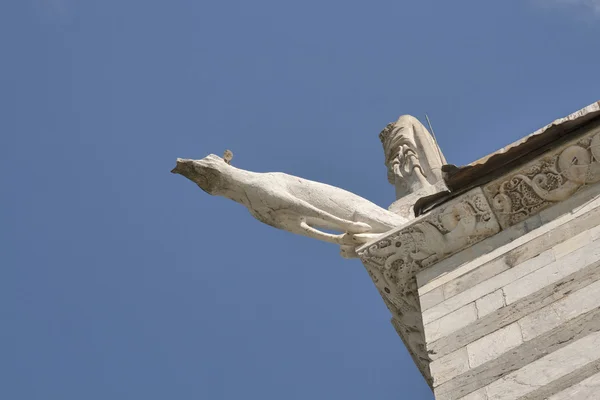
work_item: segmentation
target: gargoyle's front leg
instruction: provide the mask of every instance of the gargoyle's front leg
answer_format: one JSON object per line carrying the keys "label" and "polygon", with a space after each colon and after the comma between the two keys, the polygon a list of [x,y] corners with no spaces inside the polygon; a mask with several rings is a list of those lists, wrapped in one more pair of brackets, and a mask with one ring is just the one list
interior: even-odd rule
{"label": "gargoyle's front leg", "polygon": [[[305,235],[320,240],[341,245],[342,247],[342,256],[345,252],[351,257],[356,257],[355,253],[353,249],[357,246],[365,243],[373,238],[378,236],[378,234],[365,233],[373,230],[369,224],[345,219],[336,216],[318,208],[308,202],[297,199],[300,203],[301,208],[305,208],[308,214],[299,219],[299,225]],[[334,227],[345,233],[335,234],[321,231],[315,227]]]}
{"label": "gargoyle's front leg", "polygon": [[350,259],[351,258],[357,258],[356,248],[361,245],[366,243],[382,235],[381,233],[377,234],[364,233],[356,234],[347,233],[339,234],[332,234],[324,232],[312,227],[302,218],[300,224],[301,227],[307,236],[331,243],[340,244],[340,253],[342,257]]}
{"label": "gargoyle's front leg", "polygon": [[352,240],[352,236],[346,233],[340,234],[333,234],[321,231],[309,225],[306,218],[302,217],[300,220],[300,226],[307,236],[320,240],[331,243],[342,245],[348,245],[357,244]]}
{"label": "gargoyle's front leg", "polygon": [[301,207],[299,208],[305,208],[307,212],[304,216],[304,221],[310,225],[320,226],[325,228],[334,226],[342,232],[355,233],[363,233],[371,231],[372,227],[367,223],[350,220],[338,217],[326,211],[320,209],[310,203],[296,198],[295,201],[299,202]]}

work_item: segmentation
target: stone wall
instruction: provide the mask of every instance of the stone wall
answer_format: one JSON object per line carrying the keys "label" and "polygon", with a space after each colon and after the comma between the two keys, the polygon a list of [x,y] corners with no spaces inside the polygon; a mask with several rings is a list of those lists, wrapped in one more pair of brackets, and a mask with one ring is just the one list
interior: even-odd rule
{"label": "stone wall", "polygon": [[[450,258],[417,276],[427,350],[431,359],[430,367],[436,399],[547,399],[568,399],[571,393],[559,394],[564,390],[589,378],[591,383],[600,381],[600,345],[600,199],[596,198],[600,189],[596,187],[583,191],[565,204],[559,205],[480,243],[479,249],[471,249],[471,253],[481,252],[479,256],[457,268],[451,268],[456,260]],[[513,240],[497,248],[494,242]],[[574,211],[563,215],[566,205]],[[583,389],[589,390],[589,383],[581,383]],[[490,247],[496,247],[492,252],[486,252]]]}
{"label": "stone wall", "polygon": [[[588,121],[570,132],[563,132],[543,147],[530,149],[533,156],[486,181],[479,178],[478,184],[452,194],[429,212],[386,234],[358,250],[361,259],[392,315],[392,323],[424,376],[433,389],[437,400],[578,399],[600,399],[600,120]],[[581,117],[600,110],[596,104],[559,121],[571,123]],[[499,152],[508,154],[517,152],[509,148]]]}

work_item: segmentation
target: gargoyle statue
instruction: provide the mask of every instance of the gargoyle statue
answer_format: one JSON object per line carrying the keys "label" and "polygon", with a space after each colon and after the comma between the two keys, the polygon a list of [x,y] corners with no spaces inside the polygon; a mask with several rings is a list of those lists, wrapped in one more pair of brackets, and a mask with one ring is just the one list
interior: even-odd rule
{"label": "gargoyle statue", "polygon": [[[355,248],[406,222],[405,218],[386,210],[359,196],[340,188],[282,173],[256,173],[233,167],[222,158],[212,154],[200,160],[178,159],[176,167],[170,172],[182,175],[194,182],[207,193],[228,198],[245,206],[254,217],[260,221],[276,228],[340,245],[342,256],[348,258],[357,257]],[[319,230],[319,228],[341,232],[338,235]]]}

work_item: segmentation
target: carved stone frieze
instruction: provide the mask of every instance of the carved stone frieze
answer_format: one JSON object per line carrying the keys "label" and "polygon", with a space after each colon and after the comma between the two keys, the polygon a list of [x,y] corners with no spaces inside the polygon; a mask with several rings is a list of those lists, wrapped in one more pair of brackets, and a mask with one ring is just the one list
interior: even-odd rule
{"label": "carved stone frieze", "polygon": [[484,193],[491,204],[501,226],[505,228],[522,221],[548,207],[566,199],[587,185],[595,183],[600,181],[600,133],[596,130],[540,157],[520,169],[492,182],[484,187]]}
{"label": "carved stone frieze", "polygon": [[393,231],[371,244],[358,249],[358,254],[385,302],[393,315],[393,323],[425,377],[429,376],[429,359],[426,349],[416,278],[416,274],[422,269],[499,232],[500,227],[480,187],[475,189],[437,208],[429,214],[414,220],[410,224]]}

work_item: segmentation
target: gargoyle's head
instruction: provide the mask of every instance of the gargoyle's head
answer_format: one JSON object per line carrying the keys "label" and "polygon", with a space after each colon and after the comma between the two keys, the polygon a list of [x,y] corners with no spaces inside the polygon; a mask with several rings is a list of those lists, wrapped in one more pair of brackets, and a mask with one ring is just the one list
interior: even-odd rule
{"label": "gargoyle's head", "polygon": [[228,168],[232,168],[221,157],[211,154],[201,160],[183,159],[178,158],[176,167],[170,172],[182,175],[194,182],[204,191],[212,195],[218,195],[224,184],[223,175]]}

